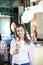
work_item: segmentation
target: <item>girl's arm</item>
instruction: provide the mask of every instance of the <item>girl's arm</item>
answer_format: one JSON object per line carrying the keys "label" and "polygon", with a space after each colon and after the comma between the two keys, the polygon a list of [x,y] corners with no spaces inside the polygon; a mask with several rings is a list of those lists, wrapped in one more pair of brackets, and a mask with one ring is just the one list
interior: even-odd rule
{"label": "girl's arm", "polygon": [[11,41],[10,48],[10,54],[13,55],[13,45]]}
{"label": "girl's arm", "polygon": [[10,53],[11,55],[15,55],[18,54],[19,46],[20,45],[16,44],[16,41],[12,41],[10,45]]}
{"label": "girl's arm", "polygon": [[10,54],[13,55],[15,55],[13,53],[15,49],[15,41],[13,39],[10,44]]}
{"label": "girl's arm", "polygon": [[28,48],[28,53],[30,60],[30,64],[33,65],[34,65],[34,45],[32,45],[30,44]]}

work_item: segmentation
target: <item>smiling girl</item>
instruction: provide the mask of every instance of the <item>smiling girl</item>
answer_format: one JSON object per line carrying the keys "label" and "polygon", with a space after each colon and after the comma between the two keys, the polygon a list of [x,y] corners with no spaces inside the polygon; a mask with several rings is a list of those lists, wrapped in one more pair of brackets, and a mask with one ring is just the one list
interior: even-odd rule
{"label": "smiling girl", "polygon": [[[33,46],[34,46],[27,37],[26,33],[26,29],[24,25],[22,24],[18,24],[18,26],[16,28],[15,32],[18,39],[13,39],[11,42],[10,49],[10,53],[13,55],[12,60],[12,65],[33,65],[33,61],[31,60],[35,60],[32,58],[34,57],[32,53],[34,52],[32,52],[33,50]],[[32,50],[32,51],[31,52],[31,50]]]}

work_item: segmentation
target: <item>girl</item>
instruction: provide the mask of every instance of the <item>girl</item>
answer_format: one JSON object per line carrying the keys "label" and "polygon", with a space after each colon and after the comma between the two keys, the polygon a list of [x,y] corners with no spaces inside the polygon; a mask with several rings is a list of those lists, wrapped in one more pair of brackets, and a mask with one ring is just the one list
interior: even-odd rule
{"label": "girl", "polygon": [[[16,28],[15,32],[16,32],[17,39],[14,39],[11,41],[11,45],[10,45],[10,52],[14,56],[12,57],[12,65],[30,65],[30,64],[33,65],[33,61],[32,60],[33,60],[33,44],[30,44],[31,43],[30,40],[27,38],[27,35],[26,35],[26,29],[25,26],[23,24],[18,24],[18,26]],[[32,51],[31,50],[32,50]],[[31,51],[31,52],[30,51]]]}

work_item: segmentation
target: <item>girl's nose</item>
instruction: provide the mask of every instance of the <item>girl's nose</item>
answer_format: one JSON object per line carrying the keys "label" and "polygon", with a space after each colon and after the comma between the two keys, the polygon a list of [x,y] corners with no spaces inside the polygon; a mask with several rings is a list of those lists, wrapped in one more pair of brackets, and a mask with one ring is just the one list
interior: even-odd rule
{"label": "girl's nose", "polygon": [[19,33],[21,34],[21,30]]}

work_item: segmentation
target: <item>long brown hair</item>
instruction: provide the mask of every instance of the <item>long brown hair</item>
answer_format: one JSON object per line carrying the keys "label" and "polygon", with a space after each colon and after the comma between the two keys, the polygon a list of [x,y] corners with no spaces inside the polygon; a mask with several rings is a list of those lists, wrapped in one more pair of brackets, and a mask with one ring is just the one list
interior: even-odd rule
{"label": "long brown hair", "polygon": [[[24,24],[18,24],[16,28],[21,27],[24,29],[25,33],[24,38],[25,42],[29,44],[30,42],[30,41],[27,36],[26,32],[26,28]],[[15,30],[16,36],[18,37],[16,29]]]}

